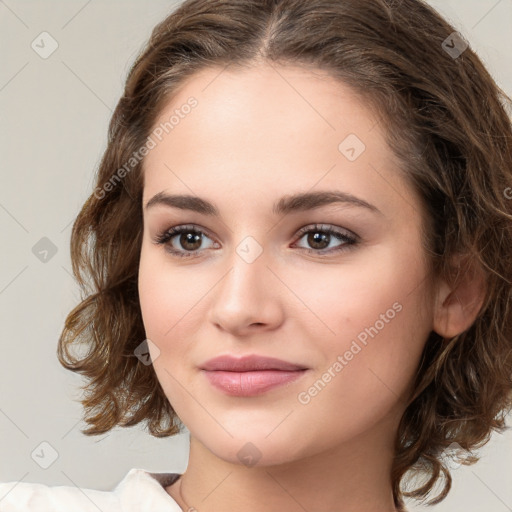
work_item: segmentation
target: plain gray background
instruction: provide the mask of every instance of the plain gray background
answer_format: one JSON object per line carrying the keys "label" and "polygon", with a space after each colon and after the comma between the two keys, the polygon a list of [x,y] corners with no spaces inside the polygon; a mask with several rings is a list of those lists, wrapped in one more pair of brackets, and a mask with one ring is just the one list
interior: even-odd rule
{"label": "plain gray background", "polygon": [[[118,429],[97,438],[81,435],[80,377],[61,368],[56,356],[56,344],[67,313],[76,305],[80,295],[70,272],[69,241],[73,220],[93,187],[93,176],[106,144],[108,120],[121,94],[127,70],[155,24],[165,17],[179,2],[163,1],[30,1],[0,0],[0,40],[3,51],[0,69],[1,152],[0,222],[3,248],[0,275],[0,324],[3,354],[0,373],[0,481],[21,481],[111,490],[130,468],[139,467],[151,471],[184,472],[188,455],[188,434],[157,440],[139,428]],[[468,39],[500,86],[511,96],[512,90],[512,0],[433,0],[429,1]],[[512,511],[512,431],[502,435],[494,434],[488,444],[478,452],[482,459],[475,465],[454,470],[454,486],[447,500],[428,511],[501,512]],[[44,31],[57,41],[58,49],[44,60],[30,45]],[[46,236],[57,251],[43,262],[33,252]],[[428,509],[408,504],[411,512]]]}

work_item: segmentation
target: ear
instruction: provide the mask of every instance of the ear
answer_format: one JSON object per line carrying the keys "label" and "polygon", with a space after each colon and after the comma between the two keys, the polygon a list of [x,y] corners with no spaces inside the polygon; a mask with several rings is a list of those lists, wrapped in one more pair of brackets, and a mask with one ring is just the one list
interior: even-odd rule
{"label": "ear", "polygon": [[451,338],[467,330],[474,322],[483,303],[487,286],[485,274],[477,260],[469,255],[457,254],[452,258],[450,275],[442,278],[439,282],[436,294],[433,330],[444,338]]}

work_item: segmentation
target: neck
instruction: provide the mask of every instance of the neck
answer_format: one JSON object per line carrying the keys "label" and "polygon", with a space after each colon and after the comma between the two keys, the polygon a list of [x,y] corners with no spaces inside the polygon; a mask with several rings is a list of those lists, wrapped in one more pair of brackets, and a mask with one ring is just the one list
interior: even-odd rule
{"label": "neck", "polygon": [[191,435],[189,463],[187,469],[180,479],[167,490],[184,511],[195,510],[206,512],[235,509],[241,512],[260,512],[263,506],[269,512],[302,512],[306,510],[318,510],[333,512],[395,512],[390,476],[393,457],[393,447],[396,422],[387,420],[387,424],[379,423],[370,430],[333,449],[291,461],[267,466],[248,466],[219,458],[196,438]]}

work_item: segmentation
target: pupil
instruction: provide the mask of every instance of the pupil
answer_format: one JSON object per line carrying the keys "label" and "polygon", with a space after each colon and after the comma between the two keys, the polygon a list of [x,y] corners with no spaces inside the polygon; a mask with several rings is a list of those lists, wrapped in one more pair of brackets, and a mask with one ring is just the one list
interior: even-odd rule
{"label": "pupil", "polygon": [[182,235],[180,242],[184,248],[187,248],[191,250],[195,250],[199,247],[187,247],[187,244],[194,244],[194,242],[199,245],[200,245],[201,240],[201,236],[198,234],[194,234],[188,233]]}
{"label": "pupil", "polygon": [[[320,232],[316,232],[314,233],[309,235],[308,244],[309,242],[312,247],[314,247],[318,249],[322,249],[328,246],[328,239],[330,235],[324,234],[318,233]],[[322,245],[320,246],[322,247],[318,247],[318,244]],[[327,244],[324,243],[327,241]]]}

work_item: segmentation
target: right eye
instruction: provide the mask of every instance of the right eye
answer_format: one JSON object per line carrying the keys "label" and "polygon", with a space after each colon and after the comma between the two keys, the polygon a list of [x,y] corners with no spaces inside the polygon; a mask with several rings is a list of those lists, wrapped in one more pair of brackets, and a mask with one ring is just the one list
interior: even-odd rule
{"label": "right eye", "polygon": [[[186,225],[181,226],[175,226],[167,229],[156,236],[153,243],[160,245],[164,245],[166,250],[171,254],[180,257],[196,257],[198,252],[200,252],[199,248],[204,237],[208,238],[204,232],[194,226]],[[180,248],[176,248],[176,244],[182,247]]]}

